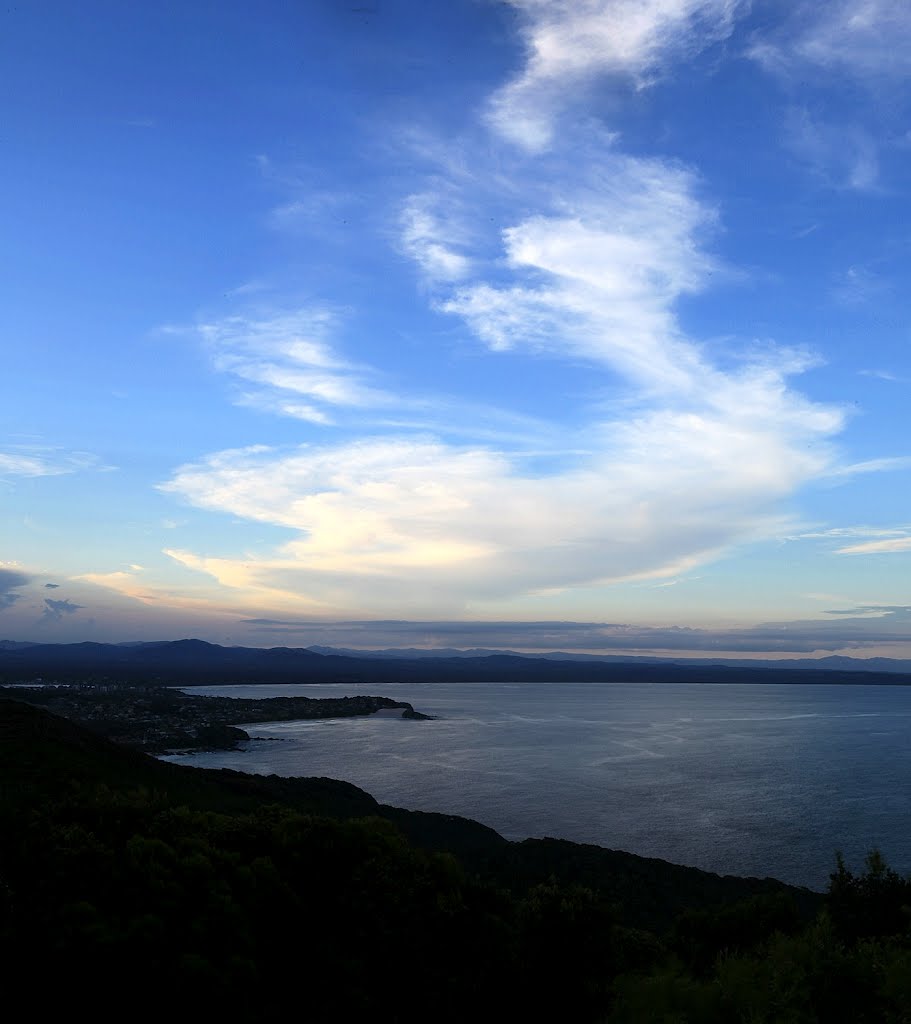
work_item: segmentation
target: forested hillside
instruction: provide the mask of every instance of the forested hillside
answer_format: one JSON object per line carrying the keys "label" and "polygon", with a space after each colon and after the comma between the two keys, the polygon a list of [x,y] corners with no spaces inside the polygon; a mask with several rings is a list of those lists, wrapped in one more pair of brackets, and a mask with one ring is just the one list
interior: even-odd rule
{"label": "forested hillside", "polygon": [[773,882],[726,878],[629,855],[552,841],[509,843],[477,822],[382,807],[354,786],[328,780],[262,778],[164,764],[101,739],[64,720],[19,702],[0,701],[0,951],[8,1006],[23,998],[32,1013],[83,1008],[99,1015],[166,1017],[220,1013],[262,1020],[280,1013],[306,1020],[450,1021],[506,1015],[509,1019],[585,1021],[906,1021],[911,998],[907,908],[911,886],[875,859],[862,877],[839,868],[826,899]]}

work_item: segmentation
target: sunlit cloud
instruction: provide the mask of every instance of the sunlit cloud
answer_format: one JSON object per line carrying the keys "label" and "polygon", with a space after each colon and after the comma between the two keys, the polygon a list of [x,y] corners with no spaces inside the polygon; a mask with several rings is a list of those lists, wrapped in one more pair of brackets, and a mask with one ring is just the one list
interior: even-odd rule
{"label": "sunlit cloud", "polygon": [[[167,622],[170,630],[180,623],[182,614],[205,620],[222,620],[249,613],[249,606],[242,600],[231,601],[234,596],[229,589],[216,597],[208,586],[176,581],[165,573],[152,573],[132,565],[129,570],[84,573],[71,578],[70,583],[76,586],[85,585],[81,599],[92,602],[93,607],[100,603],[99,590],[115,596],[117,615],[132,609],[141,609],[141,616],[135,620],[154,627],[155,622]],[[143,632],[149,632],[144,625]],[[173,555],[169,550],[164,554]]]}
{"label": "sunlit cloud", "polygon": [[289,528],[299,533],[269,560],[196,559],[195,564],[229,586],[265,586],[332,605],[379,601],[386,608],[414,609],[432,600],[441,607],[462,606],[474,600],[502,600],[543,590],[676,575],[732,546],[774,534],[784,529],[775,502],[802,480],[824,469],[824,459],[790,444],[787,425],[780,435],[747,415],[739,421],[707,413],[662,411],[599,427],[597,450],[560,471],[532,477],[508,453],[455,447],[431,438],[377,438],[320,449],[226,451],[180,469],[162,489],[200,507]]}
{"label": "sunlit cloud", "polygon": [[911,551],[911,535],[900,537],[889,537],[878,540],[869,541],[837,549],[838,554],[856,555],[871,554],[882,554],[901,553]]}
{"label": "sunlit cloud", "polygon": [[140,579],[135,571],[126,571],[120,570],[104,573],[84,573],[73,578],[77,581],[83,581],[112,590],[127,597],[144,602],[157,600],[155,595],[149,592],[149,586]]}

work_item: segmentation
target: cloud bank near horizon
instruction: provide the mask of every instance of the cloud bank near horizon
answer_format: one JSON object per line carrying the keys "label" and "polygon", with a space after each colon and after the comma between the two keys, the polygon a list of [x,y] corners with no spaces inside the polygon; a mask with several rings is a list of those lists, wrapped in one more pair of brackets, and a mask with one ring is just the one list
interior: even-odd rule
{"label": "cloud bank near horizon", "polygon": [[503,622],[451,621],[348,621],[316,623],[311,620],[265,619],[242,620],[253,632],[274,642],[280,638],[299,637],[306,645],[347,646],[366,648],[482,648],[531,652],[585,652],[697,656],[703,654],[748,655],[823,655],[841,651],[857,657],[869,656],[871,648],[904,646],[911,621],[911,606],[868,606],[829,612],[839,619],[799,620],[737,628],[711,629],[678,626],[652,627],[630,624],[567,621]]}

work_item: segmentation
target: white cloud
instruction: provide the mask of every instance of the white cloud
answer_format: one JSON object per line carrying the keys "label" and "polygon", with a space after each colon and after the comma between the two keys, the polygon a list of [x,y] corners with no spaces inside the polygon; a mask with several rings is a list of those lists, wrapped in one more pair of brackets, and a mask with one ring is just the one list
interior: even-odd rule
{"label": "white cloud", "polygon": [[909,528],[903,527],[888,529],[863,525],[836,527],[803,532],[790,539],[836,539],[856,537],[876,537],[903,536],[907,533]]}
{"label": "white cloud", "polygon": [[837,550],[837,554],[876,554],[897,553],[911,551],[911,535],[901,537],[891,537],[849,546]]}
{"label": "white cloud", "polygon": [[335,316],[326,310],[307,309],[287,313],[258,316],[231,316],[199,324],[196,330],[208,346],[217,369],[259,387],[241,393],[239,403],[320,424],[331,423],[331,407],[366,408],[391,404],[393,397],[366,382],[369,370],[337,357],[326,338],[335,326]]}
{"label": "white cloud", "polygon": [[[817,531],[801,533],[798,539],[816,539],[840,541],[865,538],[858,543],[849,544],[835,549],[835,553],[848,555],[897,553],[911,550],[911,527],[904,525],[890,528],[859,525],[858,526],[836,527]],[[911,460],[904,460],[905,465]]]}
{"label": "white cloud", "polygon": [[905,77],[911,70],[911,8],[905,0],[829,0],[825,5],[814,2],[797,5],[791,18],[774,34],[758,39],[750,51],[752,56],[772,71],[795,72],[801,65],[812,64],[833,73],[848,74],[871,80]]}
{"label": "white cloud", "polygon": [[857,372],[861,375],[875,378],[893,383],[909,383],[909,378],[901,376],[890,371],[874,369],[864,369]]}
{"label": "white cloud", "polygon": [[493,96],[488,113],[490,124],[505,137],[532,151],[542,151],[551,143],[554,117],[571,96],[597,75],[622,75],[641,88],[662,73],[668,60],[689,55],[729,35],[738,13],[747,6],[739,0],[508,0],[524,17],[523,35],[529,55],[521,73]]}
{"label": "white cloud", "polygon": [[[637,159],[599,152],[597,178],[567,179],[550,203],[553,212],[538,214],[504,230],[506,265],[513,274],[505,284],[480,281],[458,288],[441,308],[464,317],[479,337],[495,350],[530,349],[560,358],[585,359],[623,378],[630,397],[659,409],[642,422],[661,424],[690,416],[709,434],[713,423],[721,436],[742,430],[787,444],[801,436],[824,437],[839,431],[843,416],[835,409],[810,402],[787,387],[786,377],[805,370],[815,362],[807,354],[770,349],[760,355],[745,353],[738,368],[721,371],[678,326],[675,308],[680,297],[697,292],[725,273],[702,244],[716,220],[715,211],[697,199],[697,181],[690,171],[658,161]],[[819,449],[811,462],[826,461]]]}
{"label": "white cloud", "polygon": [[877,184],[879,176],[879,161],[877,145],[867,131],[856,125],[824,122],[814,117],[804,107],[794,107],[787,114],[784,129],[784,143],[799,160],[828,184],[837,188],[847,188],[865,191],[873,189]]}
{"label": "white cloud", "polygon": [[601,171],[596,182],[567,182],[551,201],[552,213],[538,214],[507,228],[503,234],[506,261],[515,282],[505,287],[479,282],[460,288],[441,308],[465,317],[481,338],[498,351],[522,346],[572,357],[582,356],[615,366],[620,371],[660,387],[684,388],[704,371],[695,348],[679,338],[672,306],[681,295],[699,291],[717,267],[699,241],[715,221],[714,211],[697,201],[691,173],[658,161],[638,160],[600,152]]}
{"label": "white cloud", "polygon": [[101,465],[95,455],[83,452],[65,452],[57,448],[16,445],[11,445],[4,451],[0,451],[0,478],[7,476],[38,477],[63,475],[90,469],[106,472],[114,467]]}
{"label": "white cloud", "polygon": [[[844,413],[793,391],[788,379],[813,364],[803,353],[779,350],[710,352],[686,334],[676,316],[679,301],[730,275],[707,247],[719,219],[694,172],[667,161],[623,156],[605,133],[563,131],[560,150],[545,147],[562,97],[597,73],[623,73],[641,85],[660,72],[666,59],[726,36],[742,4],[720,0],[558,0],[515,0],[525,15],[530,55],[524,72],[495,96],[489,113],[496,128],[540,151],[533,158],[508,146],[491,155],[438,163],[436,177],[409,191],[396,240],[433,283],[436,308],[461,318],[490,349],[587,365],[589,387],[621,392],[623,413],[582,411],[573,453],[539,463],[525,458],[518,442],[458,444],[459,429],[429,430],[435,406],[425,400],[395,398],[371,388],[367,371],[339,359],[327,342],[331,317],[220,321],[207,329],[220,368],[260,387],[243,400],[299,406],[300,417],[316,421],[347,407],[411,411],[415,425],[394,435],[373,437],[287,449],[257,447],[219,452],[178,469],[162,489],[199,508],[285,528],[290,538],[264,558],[175,549],[167,553],[188,569],[211,575],[247,604],[346,616],[382,607],[386,615],[514,614],[517,600],[542,607],[571,589],[597,596],[600,586],[631,580],[674,581],[733,547],[795,530],[782,506],[804,483],[831,475],[838,462],[830,441],[843,425]],[[549,401],[566,400],[556,388]]]}
{"label": "white cloud", "polygon": [[908,468],[911,464],[911,456],[898,456],[896,457],[883,457],[867,460],[861,462],[834,467],[827,475],[836,478],[842,477],[849,478],[861,474],[876,472],[891,471]]}
{"label": "white cloud", "polygon": [[453,236],[458,237],[459,230],[450,216],[444,226],[436,209],[440,200],[426,194],[416,194],[408,198],[402,213],[401,241],[404,251],[417,262],[424,274],[432,281],[451,281],[463,278],[468,274],[471,267],[471,261],[453,245]]}
{"label": "white cloud", "polygon": [[727,547],[780,532],[783,525],[775,504],[799,483],[824,469],[825,454],[808,454],[804,441],[814,435],[802,418],[773,427],[748,406],[739,413],[656,411],[628,422],[603,424],[593,437],[595,454],[577,458],[572,466],[543,475],[531,475],[505,453],[448,445],[431,438],[378,438],[322,449],[226,451],[179,470],[164,488],[196,506],[289,528],[299,534],[265,560],[208,558],[183,552],[181,562],[210,573],[228,586],[271,591],[273,607],[316,602],[328,610],[381,605],[391,614],[437,613],[549,591],[628,580],[676,576]]}
{"label": "white cloud", "polygon": [[58,474],[67,470],[55,467],[43,459],[33,456],[14,453],[6,453],[0,452],[0,475],[8,475],[34,477]]}

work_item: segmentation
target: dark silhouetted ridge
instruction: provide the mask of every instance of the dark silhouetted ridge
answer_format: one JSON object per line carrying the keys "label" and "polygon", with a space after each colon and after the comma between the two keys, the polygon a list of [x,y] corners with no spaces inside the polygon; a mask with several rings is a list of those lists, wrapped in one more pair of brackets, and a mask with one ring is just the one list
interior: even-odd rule
{"label": "dark silhouetted ridge", "polygon": [[345,654],[318,653],[307,648],[264,648],[226,647],[192,639],[126,646],[94,643],[0,647],[0,682],[35,680],[70,682],[104,680],[166,685],[286,683],[491,682],[617,682],[771,683],[880,684],[901,685],[911,683],[911,673],[888,670],[878,661],[879,671],[867,671],[856,667],[813,667],[815,662],[790,662],[784,667],[655,660],[566,660],[501,653],[472,657],[356,657]]}

